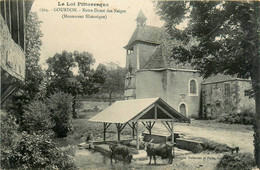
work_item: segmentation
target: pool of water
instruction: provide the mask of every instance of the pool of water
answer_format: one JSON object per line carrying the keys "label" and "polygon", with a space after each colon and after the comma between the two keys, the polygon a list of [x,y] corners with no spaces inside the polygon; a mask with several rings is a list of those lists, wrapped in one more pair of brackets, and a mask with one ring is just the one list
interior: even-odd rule
{"label": "pool of water", "polygon": [[114,169],[118,170],[125,169],[145,169],[149,170],[154,169],[161,169],[161,168],[166,165],[159,164],[155,166],[156,165],[147,165],[148,161],[149,160],[141,161],[134,161],[130,164],[125,164],[121,161],[118,161],[116,164],[113,159],[113,163],[111,163],[110,158],[92,150],[80,149],[76,149],[75,153],[75,157],[77,164],[80,169],[93,169],[97,170]]}

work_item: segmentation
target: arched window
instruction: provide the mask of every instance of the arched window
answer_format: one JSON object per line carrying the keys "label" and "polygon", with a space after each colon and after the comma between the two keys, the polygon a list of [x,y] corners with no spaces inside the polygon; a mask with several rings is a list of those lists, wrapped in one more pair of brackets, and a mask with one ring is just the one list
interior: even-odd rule
{"label": "arched window", "polygon": [[192,96],[197,96],[198,94],[198,85],[196,79],[191,79],[189,82],[189,95]]}
{"label": "arched window", "polygon": [[187,104],[183,102],[179,104],[179,111],[182,115],[187,116],[188,116],[188,111]]}
{"label": "arched window", "polygon": [[180,107],[180,113],[184,115],[186,115],[186,108],[185,104],[181,104]]}

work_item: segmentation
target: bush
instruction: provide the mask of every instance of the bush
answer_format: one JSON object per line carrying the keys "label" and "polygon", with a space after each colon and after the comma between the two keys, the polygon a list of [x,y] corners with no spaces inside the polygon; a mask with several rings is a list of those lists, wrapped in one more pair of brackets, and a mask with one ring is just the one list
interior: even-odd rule
{"label": "bush", "polygon": [[52,131],[52,129],[54,126],[55,125],[53,120],[52,119],[49,108],[46,105],[43,101],[34,101],[28,105],[22,117],[23,117],[23,129],[29,132],[44,133],[48,133]]}
{"label": "bush", "polygon": [[18,124],[16,124],[16,120],[14,116],[8,115],[5,112],[4,114],[1,110],[1,132],[0,130],[1,134],[1,151],[5,150],[9,150],[11,146],[12,146],[16,143],[19,138],[18,128]]}
{"label": "bush", "polygon": [[47,99],[46,98],[46,102],[50,110],[52,118],[55,123],[55,125],[53,128],[53,130],[57,136],[58,137],[66,137],[69,131],[70,132],[72,129],[72,105],[73,97],[69,94],[61,92],[59,92],[52,95]]}
{"label": "bush", "polygon": [[51,141],[48,136],[45,135],[29,134],[23,131],[22,136],[18,142],[14,145],[10,151],[2,151],[1,160],[1,164],[2,168],[7,169],[64,169],[77,169],[77,168],[72,157],[68,155],[62,150],[56,146],[56,144]]}
{"label": "bush", "polygon": [[255,161],[252,154],[248,153],[239,153],[237,154],[225,154],[218,163],[217,165],[217,169],[220,170],[251,170],[255,165]]}
{"label": "bush", "polygon": [[245,110],[241,113],[225,113],[221,115],[218,119],[219,122],[234,124],[239,124],[252,125],[254,123],[255,115],[254,113],[249,110]]}

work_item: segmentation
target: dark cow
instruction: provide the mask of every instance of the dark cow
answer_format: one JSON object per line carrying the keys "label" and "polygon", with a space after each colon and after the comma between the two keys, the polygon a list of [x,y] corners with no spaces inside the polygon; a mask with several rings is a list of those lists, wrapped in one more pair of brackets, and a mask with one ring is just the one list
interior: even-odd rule
{"label": "dark cow", "polygon": [[164,159],[168,158],[169,160],[168,164],[172,164],[173,158],[172,150],[172,146],[169,145],[164,143],[156,144],[154,144],[150,142],[148,143],[146,143],[146,149],[145,147],[147,154],[148,157],[149,155],[150,159],[149,164],[151,164],[151,160],[153,156],[154,160],[155,165],[156,163],[156,156],[160,156],[163,160]]}
{"label": "dark cow", "polygon": [[122,156],[124,162],[131,163],[133,156],[130,151],[128,147],[123,145],[117,144],[112,144],[114,145],[110,145],[111,154],[110,159],[111,157],[111,164],[114,157],[115,163],[116,161],[115,156],[117,155]]}

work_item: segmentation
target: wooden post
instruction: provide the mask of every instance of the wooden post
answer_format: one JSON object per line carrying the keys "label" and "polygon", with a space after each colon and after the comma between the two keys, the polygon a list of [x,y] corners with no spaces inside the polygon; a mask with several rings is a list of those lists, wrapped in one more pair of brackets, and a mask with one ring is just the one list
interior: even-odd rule
{"label": "wooden post", "polygon": [[104,128],[103,135],[103,140],[105,143],[106,139],[106,123],[103,123]]}
{"label": "wooden post", "polygon": [[138,122],[137,120],[136,128],[137,134],[136,132],[137,138],[136,136],[137,144],[137,150],[139,150],[139,132],[138,125],[139,127]]}
{"label": "wooden post", "polygon": [[175,153],[174,146],[175,142],[174,137],[174,131],[173,122],[173,118],[171,121],[171,132],[172,140],[173,148],[172,146],[173,153],[173,157],[175,157]]}
{"label": "wooden post", "polygon": [[118,123],[115,124],[117,129],[118,139],[117,139],[119,143],[120,141],[120,137],[121,129],[121,125]]}
{"label": "wooden post", "polygon": [[151,134],[152,125],[151,127],[151,121],[149,121],[149,129],[148,129],[150,136]]}
{"label": "wooden post", "polygon": [[132,128],[133,132],[132,130],[133,139],[134,139],[135,133],[135,122],[132,122]]}
{"label": "wooden post", "polygon": [[18,0],[16,0],[16,5],[17,19],[17,24],[18,28],[17,31],[17,37],[18,45],[22,46],[21,45],[21,43],[20,40],[21,42],[20,37],[20,22],[19,21],[20,19],[19,14],[20,16],[19,9],[19,5]]}
{"label": "wooden post", "polygon": [[118,128],[118,144],[120,141],[120,130]]}
{"label": "wooden post", "polygon": [[157,118],[157,103],[155,106],[155,115],[154,113],[155,117],[155,121]]}

